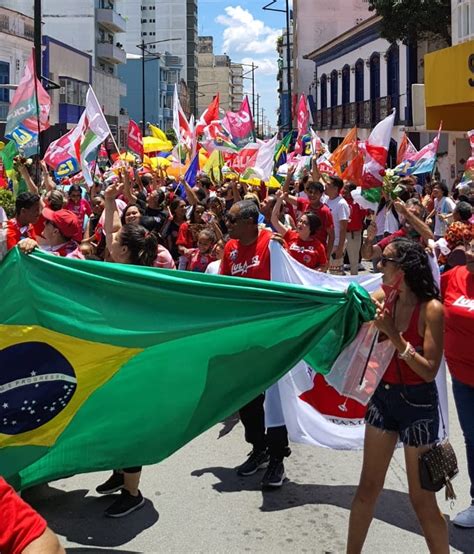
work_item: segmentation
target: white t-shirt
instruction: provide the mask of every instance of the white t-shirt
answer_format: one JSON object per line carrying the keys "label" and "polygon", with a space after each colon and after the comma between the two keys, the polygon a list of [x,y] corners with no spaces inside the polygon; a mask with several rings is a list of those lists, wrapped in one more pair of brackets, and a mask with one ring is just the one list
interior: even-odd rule
{"label": "white t-shirt", "polygon": [[336,198],[332,199],[327,198],[326,202],[325,202],[330,209],[332,214],[334,225],[335,234],[334,247],[335,248],[339,245],[340,227],[339,225],[340,221],[349,221],[350,217],[350,210],[349,206],[346,201],[342,196],[337,196]]}
{"label": "white t-shirt", "polygon": [[205,273],[210,274],[215,274],[215,275],[219,274],[221,262],[221,260],[217,260],[208,264],[207,269],[206,267]]}
{"label": "white t-shirt", "polygon": [[435,219],[435,223],[434,232],[435,236],[444,236],[448,225],[448,223],[441,219],[438,214],[442,214],[444,215],[452,213],[455,207],[455,202],[451,198],[447,197],[442,197],[440,200],[436,199],[434,201]]}

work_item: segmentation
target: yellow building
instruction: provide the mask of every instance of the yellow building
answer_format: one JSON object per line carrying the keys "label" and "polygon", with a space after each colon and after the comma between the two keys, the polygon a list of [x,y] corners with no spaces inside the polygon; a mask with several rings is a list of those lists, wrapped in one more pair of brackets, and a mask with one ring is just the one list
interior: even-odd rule
{"label": "yellow building", "polygon": [[425,70],[425,89],[426,129],[436,129],[440,121],[443,121],[443,131],[467,131],[474,128],[474,39],[470,41],[430,53],[425,56],[424,66]]}

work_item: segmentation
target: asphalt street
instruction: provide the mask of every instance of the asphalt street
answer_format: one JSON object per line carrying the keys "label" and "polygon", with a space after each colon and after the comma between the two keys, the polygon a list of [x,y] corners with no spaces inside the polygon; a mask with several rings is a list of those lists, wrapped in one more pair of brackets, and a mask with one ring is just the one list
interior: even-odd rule
{"label": "asphalt street", "polygon": [[[344,452],[293,444],[293,453],[286,463],[288,480],[281,490],[262,492],[260,486],[261,472],[245,479],[236,475],[234,467],[244,460],[249,449],[243,439],[243,429],[237,418],[233,417],[215,426],[160,464],[145,467],[140,488],[147,500],[143,508],[125,518],[114,520],[103,517],[103,511],[111,502],[111,498],[97,495],[94,489],[108,474],[103,472],[72,477],[25,491],[24,496],[48,521],[52,529],[59,535],[69,554],[121,552],[130,553],[237,553],[248,552],[271,553],[306,552],[326,554],[344,552],[349,510],[358,480],[362,457],[359,451]],[[397,450],[388,473],[385,490],[381,496],[366,544],[365,553],[423,553],[427,550],[408,497],[403,452]],[[451,438],[459,459],[460,475],[453,481],[458,498],[453,508],[444,499],[444,492],[439,493],[440,507],[449,519],[468,505],[468,482],[463,441],[453,402],[450,395],[450,420]],[[450,524],[450,542],[453,552],[474,553],[474,530],[459,529]]]}

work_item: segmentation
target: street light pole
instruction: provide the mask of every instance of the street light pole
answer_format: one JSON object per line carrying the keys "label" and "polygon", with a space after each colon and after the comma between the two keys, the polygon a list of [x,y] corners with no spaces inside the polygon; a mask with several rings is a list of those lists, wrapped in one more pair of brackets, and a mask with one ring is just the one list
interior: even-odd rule
{"label": "street light pole", "polygon": [[291,60],[290,37],[290,13],[289,0],[286,0],[285,10],[273,8],[271,6],[276,3],[277,0],[270,0],[272,1],[261,9],[265,10],[278,12],[285,13],[286,17],[286,42],[287,74],[288,98],[288,119],[289,117],[288,126],[288,130],[291,131],[293,126],[292,107],[292,93],[291,70]]}
{"label": "street light pole", "polygon": [[146,126],[146,105],[145,82],[145,53],[149,54],[154,57],[150,57],[149,60],[155,60],[160,59],[160,55],[156,53],[157,54],[147,52],[146,47],[153,44],[158,44],[158,43],[174,41],[179,40],[183,40],[179,37],[175,38],[172,38],[149,42],[145,43],[143,39],[139,45],[135,46],[140,49],[142,54],[141,58],[142,72],[142,136],[145,136]]}
{"label": "street light pole", "polygon": [[145,101],[146,103],[145,84],[145,43],[142,38],[141,46],[142,60],[141,59],[142,65],[142,121],[142,136],[145,137],[146,125],[146,120],[145,116],[146,112],[146,106]]}
{"label": "street light pole", "polygon": [[259,118],[259,110],[260,96],[257,92],[256,112],[256,132],[258,136],[259,132],[260,126],[259,128],[260,123]]}

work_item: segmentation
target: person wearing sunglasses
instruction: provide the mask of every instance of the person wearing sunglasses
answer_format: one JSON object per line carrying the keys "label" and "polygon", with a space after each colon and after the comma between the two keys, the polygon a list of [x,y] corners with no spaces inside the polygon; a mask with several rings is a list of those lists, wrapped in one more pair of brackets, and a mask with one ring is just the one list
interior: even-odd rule
{"label": "person wearing sunglasses", "polygon": [[469,231],[465,229],[463,235],[464,242],[465,264],[459,265],[441,275],[441,289],[445,312],[445,354],[452,380],[453,393],[461,427],[464,436],[469,479],[471,504],[467,508],[456,515],[452,522],[459,527],[474,528],[474,359],[472,347],[472,342],[474,335],[474,233],[471,226]]}
{"label": "person wearing sunglasses", "polygon": [[[220,274],[231,276],[267,280],[271,280],[269,243],[274,234],[269,229],[259,229],[258,222],[259,211],[255,203],[251,200],[242,200],[232,206],[227,215],[226,222],[229,232],[230,240],[226,243],[220,269]],[[245,462],[237,467],[237,473],[242,476],[254,475],[258,470],[267,468],[262,480],[262,488],[276,488],[281,487],[285,479],[285,473],[283,459],[290,455],[286,425],[265,429],[264,393],[239,409],[240,418],[245,430],[245,440],[252,445],[252,451]]]}
{"label": "person wearing sunglasses", "polygon": [[439,291],[434,279],[428,256],[420,243],[404,238],[396,238],[384,248],[378,267],[382,274],[382,289],[374,294],[376,309],[375,324],[382,336],[382,340],[389,340],[396,349],[379,385],[367,405],[363,463],[359,484],[352,504],[349,525],[347,553],[352,554],[361,552],[372,520],[377,499],[384,486],[385,477],[397,443],[403,443],[410,501],[417,516],[430,552],[449,553],[447,523],[437,504],[436,494],[421,487],[419,472],[419,456],[428,450],[438,441],[439,417],[438,395],[435,380],[443,355],[443,307],[439,299]]}

